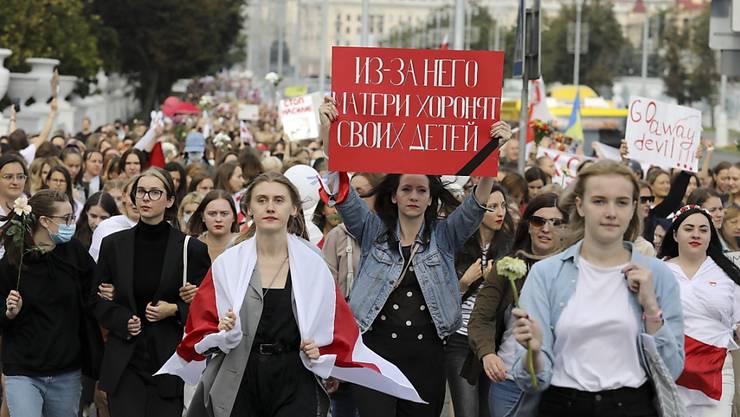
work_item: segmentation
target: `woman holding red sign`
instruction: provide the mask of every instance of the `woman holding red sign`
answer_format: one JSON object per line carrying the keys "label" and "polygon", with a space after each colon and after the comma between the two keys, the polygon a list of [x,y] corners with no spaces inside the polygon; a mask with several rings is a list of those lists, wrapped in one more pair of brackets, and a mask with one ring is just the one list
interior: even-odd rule
{"label": "woman holding red sign", "polygon": [[[331,194],[325,185],[320,193],[328,205],[336,205],[348,229],[360,244],[362,262],[353,286],[349,303],[367,346],[400,368],[428,405],[403,401],[363,387],[354,387],[355,400],[361,417],[439,416],[443,406],[445,391],[444,356],[444,339],[459,330],[462,319],[459,286],[454,264],[454,255],[480,226],[485,210],[483,203],[488,200],[493,184],[493,178],[482,178],[473,192],[461,204],[444,188],[439,177],[428,175],[390,174],[372,191],[376,198],[374,213],[349,185],[349,177],[344,173],[331,173]],[[328,156],[329,126],[339,115],[333,100],[328,97],[320,108],[322,140]],[[490,137],[500,140],[500,145],[511,138],[511,129],[505,122],[498,122],[491,127]],[[439,212],[451,213],[439,220]]]}

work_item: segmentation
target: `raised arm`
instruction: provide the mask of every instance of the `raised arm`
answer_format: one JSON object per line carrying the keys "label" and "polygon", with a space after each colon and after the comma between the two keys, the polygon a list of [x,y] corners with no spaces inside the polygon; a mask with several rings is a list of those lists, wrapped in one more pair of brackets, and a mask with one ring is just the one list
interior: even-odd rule
{"label": "raised arm", "polygon": [[324,153],[328,159],[329,155],[329,132],[331,123],[337,119],[338,115],[338,111],[335,104],[335,100],[331,97],[327,96],[319,108],[320,126],[319,138],[321,139]]}
{"label": "raised arm", "polygon": [[50,111],[39,135],[31,141],[31,144],[35,145],[37,148],[46,141],[48,140],[53,126],[54,121],[57,115],[58,107],[57,98],[59,78],[58,70],[55,69],[51,81],[52,99],[50,103]]}

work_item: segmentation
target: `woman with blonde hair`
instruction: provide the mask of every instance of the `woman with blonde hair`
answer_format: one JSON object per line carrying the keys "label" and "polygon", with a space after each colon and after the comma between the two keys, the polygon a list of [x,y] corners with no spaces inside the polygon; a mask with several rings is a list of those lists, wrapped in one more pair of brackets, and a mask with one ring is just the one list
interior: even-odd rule
{"label": "woman with blonde hair", "polygon": [[188,225],[193,214],[197,209],[204,197],[203,193],[195,192],[190,192],[184,196],[178,208],[177,217],[181,231],[184,233],[191,234],[188,230]]}
{"label": "woman with blonde hair", "polygon": [[[513,309],[514,323],[513,334],[518,342],[532,351],[531,357],[524,349],[519,349],[511,373],[518,386],[527,393],[542,392],[538,416],[658,416],[647,366],[643,361],[643,340],[652,339],[663,362],[674,380],[683,370],[683,324],[679,288],[669,269],[661,261],[641,255],[631,243],[641,232],[641,217],[636,211],[639,194],[639,185],[628,168],[614,161],[601,161],[582,169],[563,206],[571,208],[567,248],[559,254],[535,263],[525,281],[518,308]],[[530,371],[537,377],[535,384]]]}

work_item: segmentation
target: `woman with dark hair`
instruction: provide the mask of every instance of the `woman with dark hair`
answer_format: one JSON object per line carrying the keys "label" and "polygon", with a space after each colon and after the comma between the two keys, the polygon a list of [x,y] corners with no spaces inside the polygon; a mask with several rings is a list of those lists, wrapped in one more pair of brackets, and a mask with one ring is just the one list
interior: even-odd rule
{"label": "woman with dark hair", "polygon": [[123,153],[119,165],[119,175],[128,178],[132,178],[141,173],[142,169],[146,166],[146,156],[144,152],[135,148],[130,148]]}
{"label": "woman with dark hair", "polygon": [[236,197],[239,192],[243,190],[245,182],[240,165],[234,162],[228,162],[219,166],[216,174],[214,188],[226,191],[226,192],[230,194],[238,206],[238,200]]}
{"label": "woman with dark hair", "polygon": [[[336,194],[329,198],[323,189],[327,201],[335,202],[347,228],[361,244],[363,261],[353,286],[350,306],[368,347],[399,367],[428,404],[420,404],[399,400],[370,389],[355,386],[354,395],[359,412],[363,417],[421,416],[440,415],[445,393],[445,374],[443,366],[429,366],[444,362],[444,339],[458,330],[462,323],[459,284],[454,264],[454,255],[478,229],[485,213],[483,202],[487,202],[494,182],[493,178],[482,177],[474,191],[461,203],[445,188],[439,177],[430,175],[392,174],[386,176],[375,189],[375,212],[371,211],[350,185],[346,173],[339,173]],[[330,125],[340,115],[332,98],[326,98],[320,109],[322,143],[328,156],[328,133]],[[490,136],[504,143],[511,138],[511,128],[504,122],[498,122],[491,127]],[[437,217],[440,212],[451,213],[441,220]]]}
{"label": "woman with dark hair", "polygon": [[85,248],[89,250],[91,244],[93,233],[99,223],[109,218],[120,214],[114,198],[109,194],[105,192],[97,192],[90,196],[83,207],[77,222],[75,237],[82,243]]}
{"label": "woman with dark hair", "polygon": [[[538,413],[539,417],[586,416],[657,416],[654,388],[650,380],[652,374],[644,357],[643,340],[653,340],[667,378],[666,384],[680,375],[684,364],[683,344],[684,340],[679,288],[669,268],[659,260],[641,255],[631,243],[640,232],[641,224],[636,208],[639,195],[638,183],[630,169],[614,161],[605,160],[594,163],[581,171],[561,205],[571,207],[566,249],[534,264],[530,269],[519,299],[519,307],[512,309],[514,338],[525,349],[518,349],[510,374],[525,396],[541,393]],[[526,398],[522,398],[521,405],[527,404]]]}
{"label": "woman with dark hair", "polygon": [[342,219],[336,208],[328,205],[320,200],[315,209],[312,221],[321,231],[323,236],[321,240],[317,245],[319,248],[323,248],[325,240],[329,232],[342,223]]}
{"label": "woman with dark hair", "polygon": [[723,207],[721,195],[715,190],[711,188],[698,188],[688,197],[687,202],[688,205],[695,205],[699,206],[710,214],[714,228],[717,230],[721,230],[724,219],[725,211],[724,207]]}
{"label": "woman with dark hair", "polygon": [[685,342],[685,365],[682,375],[676,380],[680,394],[690,416],[714,416],[731,417],[732,405],[735,388],[732,358],[728,351],[738,348],[733,339],[733,332],[740,323],[740,269],[724,255],[722,245],[709,213],[697,205],[686,205],[674,214],[673,222],[662,243],[660,256],[668,259],[667,263],[680,287],[680,295],[683,307]]}
{"label": "woman with dark hair", "polygon": [[79,214],[80,206],[76,203],[72,186],[72,180],[70,175],[65,166],[61,165],[59,166],[55,166],[51,168],[45,180],[43,189],[53,189],[65,193],[68,197],[76,216]]}
{"label": "woman with dark hair", "polygon": [[496,261],[509,252],[514,233],[514,227],[507,208],[506,197],[502,188],[494,184],[486,205],[486,212],[478,230],[455,255],[455,267],[459,281],[459,287],[461,295],[462,327],[448,338],[445,348],[445,361],[446,375],[450,389],[455,416],[468,417],[489,416],[488,395],[490,384],[480,366],[465,367],[465,363],[478,365],[478,361],[471,357],[471,350],[469,344],[469,321],[474,307],[478,302],[478,296],[482,290],[484,278],[494,266]]}
{"label": "woman with dark hair", "polygon": [[528,190],[527,195],[529,199],[534,197],[541,192],[542,188],[546,185],[551,182],[550,177],[546,174],[539,168],[534,166],[527,169],[525,173],[524,177],[528,185]]}
{"label": "woman with dark hair", "polygon": [[225,249],[233,244],[238,235],[239,230],[236,220],[237,216],[236,208],[230,194],[223,190],[215,190],[208,193],[202,200],[190,218],[187,224],[188,233],[197,237],[201,241],[207,245],[210,258],[213,262]]}
{"label": "woman with dark hair", "polygon": [[86,199],[85,190],[83,184],[83,157],[78,148],[71,146],[67,146],[62,153],[60,158],[68,171],[72,182],[72,188],[75,205],[78,207],[83,206]]}
{"label": "woman with dark hair", "polygon": [[723,202],[726,201],[733,188],[732,179],[730,175],[730,171],[733,163],[726,161],[721,161],[712,169],[713,175],[714,189],[722,196]]}
{"label": "woman with dark hair", "polygon": [[501,182],[501,184],[508,193],[511,198],[510,206],[514,206],[518,208],[521,213],[523,211],[529,198],[528,192],[529,188],[528,183],[523,176],[515,172],[510,172]]}
{"label": "woman with dark hair", "polygon": [[[502,417],[510,414],[522,393],[514,381],[511,370],[514,363],[517,341],[512,337],[513,321],[511,310],[514,306],[514,299],[508,279],[497,274],[494,267],[485,277],[486,281],[481,289],[470,317],[469,331],[469,342],[476,359],[480,362],[487,378],[491,380],[488,403],[491,417]],[[517,228],[513,246],[508,253],[512,256],[524,260],[529,270],[536,261],[551,255],[560,249],[567,214],[558,207],[558,196],[553,193],[543,193],[532,199],[528,205]],[[517,290],[520,291],[527,277],[517,281]],[[518,410],[521,417],[532,415],[531,411]]]}
{"label": "woman with dark hair", "polygon": [[239,162],[246,185],[249,185],[253,179],[264,172],[260,158],[256,155],[254,150],[250,148],[245,148],[240,153],[238,162]]}
{"label": "woman with dark hair", "polygon": [[[103,169],[102,179],[104,183],[118,178],[120,169],[121,159],[119,156],[114,156],[107,161],[104,165],[104,171]],[[122,176],[121,179],[127,179]]]}
{"label": "woman with dark hair", "polygon": [[102,190],[103,185],[101,177],[103,166],[103,157],[102,153],[94,149],[84,152],[84,165],[82,183],[85,188],[88,197],[97,192]]}
{"label": "woman with dark hair", "polygon": [[220,156],[216,163],[216,166],[219,166],[224,163],[231,162],[238,162],[239,160],[239,155],[237,152],[233,151],[228,151]]}
{"label": "woman with dark hair", "polygon": [[169,162],[164,166],[164,170],[166,170],[170,175],[173,181],[176,191],[176,205],[179,207],[184,197],[187,193],[187,187],[186,172],[184,168],[181,164],[174,162]]}
{"label": "woman with dark hair", "polygon": [[[97,288],[106,283],[111,285],[114,297],[99,294],[95,307],[95,313],[101,326],[109,330],[105,354],[101,369],[100,388],[108,393],[111,417],[181,417],[183,407],[183,383],[177,377],[154,374],[173,353],[182,336],[190,302],[199,284],[207,272],[210,262],[206,246],[196,239],[186,239],[176,226],[175,187],[167,171],[151,168],[136,178],[131,187],[130,197],[139,214],[139,221],[136,226],[105,237],[102,241],[96,274]],[[184,262],[183,248],[187,251],[187,263]]]}
{"label": "woman with dark hair", "polygon": [[[81,373],[96,380],[102,353],[102,340],[99,328],[91,313],[92,282],[95,264],[85,249],[73,236],[75,228],[73,211],[66,194],[55,190],[40,190],[27,202],[20,202],[10,214],[8,223],[0,229],[3,244],[7,252],[0,262],[0,296],[4,302],[0,323],[2,331],[2,358],[6,400],[11,416],[28,416],[69,417],[77,415],[81,391]],[[25,231],[19,230],[16,221],[30,228]],[[18,242],[19,235],[24,243],[23,247]],[[24,204],[29,212],[23,211]]]}
{"label": "woman with dark hair", "polygon": [[200,173],[193,175],[188,188],[188,192],[198,192],[204,196],[215,188],[213,179],[207,174],[203,173]]}

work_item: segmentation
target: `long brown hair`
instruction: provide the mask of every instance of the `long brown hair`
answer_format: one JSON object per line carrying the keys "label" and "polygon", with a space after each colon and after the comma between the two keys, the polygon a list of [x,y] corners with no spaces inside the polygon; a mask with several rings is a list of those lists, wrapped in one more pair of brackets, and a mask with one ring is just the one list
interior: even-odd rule
{"label": "long brown hair", "polygon": [[217,200],[223,200],[227,201],[233,215],[233,219],[230,231],[231,233],[235,233],[239,231],[236,208],[231,194],[223,190],[213,190],[206,194],[202,199],[187,224],[188,234],[198,236],[208,230],[207,229],[204,220],[204,215],[206,207],[210,202]]}
{"label": "long brown hair", "polygon": [[624,240],[632,242],[641,234],[642,226],[642,221],[637,212],[638,207],[636,203],[639,198],[639,185],[631,170],[627,167],[615,161],[603,160],[592,164],[583,169],[579,174],[571,190],[565,193],[561,201],[561,207],[570,213],[568,232],[565,239],[564,247],[570,246],[583,239],[585,232],[585,225],[584,218],[577,212],[575,201],[576,197],[580,198],[583,202],[587,180],[592,177],[605,176],[620,176],[626,179],[633,185],[632,200],[635,207],[628,226],[623,236]]}
{"label": "long brown hair", "polygon": [[[297,215],[291,216],[288,221],[288,232],[298,236],[308,241],[308,236],[303,213],[301,199],[299,192],[289,179],[282,174],[271,172],[266,172],[257,176],[250,184],[240,200],[243,212],[247,212],[246,208],[251,200],[254,188],[261,183],[274,182],[283,185],[287,188],[292,206],[297,210]],[[254,236],[257,230],[254,222],[249,229],[238,238],[236,244]]]}

